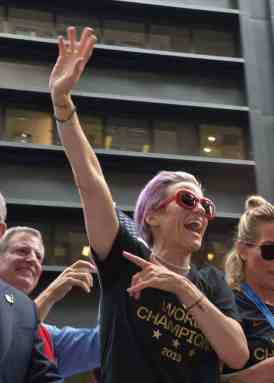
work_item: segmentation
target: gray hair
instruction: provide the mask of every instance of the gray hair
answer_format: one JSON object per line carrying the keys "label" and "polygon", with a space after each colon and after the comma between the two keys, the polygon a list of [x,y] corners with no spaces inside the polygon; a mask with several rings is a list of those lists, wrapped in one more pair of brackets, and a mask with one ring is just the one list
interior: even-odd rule
{"label": "gray hair", "polygon": [[8,229],[0,240],[0,256],[6,255],[5,254],[8,248],[10,240],[17,234],[26,233],[26,234],[30,234],[35,237],[39,239],[43,248],[43,254],[44,252],[44,246],[43,239],[41,233],[37,230],[33,228],[25,226],[18,226]]}
{"label": "gray hair", "polygon": [[6,202],[4,197],[1,193],[0,191],[0,223],[5,223],[7,215],[7,209]]}

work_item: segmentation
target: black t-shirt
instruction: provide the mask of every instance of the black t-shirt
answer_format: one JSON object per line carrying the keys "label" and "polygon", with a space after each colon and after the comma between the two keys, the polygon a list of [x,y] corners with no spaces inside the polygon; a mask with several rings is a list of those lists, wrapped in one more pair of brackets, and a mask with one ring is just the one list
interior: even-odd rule
{"label": "black t-shirt", "polygon": [[[120,225],[120,229],[107,259],[101,263],[95,255],[100,275],[102,291],[101,314],[102,382],[107,383],[119,383],[123,382],[138,383],[165,383],[169,382],[192,383],[212,383],[219,382],[219,366],[217,356],[191,316],[174,294],[150,288],[143,290],[139,300],[130,297],[126,289],[130,286],[132,275],[141,270],[122,256],[122,251],[126,250],[145,259],[150,258],[147,249],[142,242],[130,235],[126,228]],[[222,273],[215,268],[208,268],[199,271],[193,266],[188,277],[221,311],[230,316],[238,319],[238,315],[233,294],[226,284]]]}
{"label": "black t-shirt", "polygon": [[[274,330],[266,319],[262,313],[257,307],[250,299],[246,297],[242,291],[235,290],[236,303],[237,303],[239,312],[242,319],[242,324],[247,338],[250,351],[250,358],[246,367],[250,366],[263,360],[269,357],[274,357]],[[274,316],[274,307],[268,306],[268,307]]]}

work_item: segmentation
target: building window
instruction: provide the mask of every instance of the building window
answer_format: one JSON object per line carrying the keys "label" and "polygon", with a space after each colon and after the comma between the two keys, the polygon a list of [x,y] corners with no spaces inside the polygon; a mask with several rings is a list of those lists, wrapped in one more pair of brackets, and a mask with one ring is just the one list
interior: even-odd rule
{"label": "building window", "polygon": [[36,37],[47,37],[51,38],[56,36],[53,20],[53,15],[48,12],[26,9],[12,8],[11,6],[8,13],[8,30],[7,32],[16,34],[25,35]]}
{"label": "building window", "polygon": [[85,232],[79,226],[67,225],[55,225],[54,231],[53,246],[53,252],[50,257],[45,264],[58,265],[69,265],[78,260],[82,253],[82,249],[88,242]]}
{"label": "building window", "polygon": [[52,134],[53,128],[53,124],[52,119],[49,113],[42,112],[38,112],[31,110],[12,108],[7,108],[6,113],[5,124],[4,139],[8,140],[22,143],[26,144],[30,143],[35,144],[42,144],[51,145],[53,142],[53,138]]}
{"label": "building window", "polygon": [[111,149],[126,150],[146,153],[150,151],[150,140],[148,122],[138,119],[118,118],[112,117],[106,119],[105,140],[105,149]]}
{"label": "building window", "polygon": [[216,157],[236,159],[246,159],[247,155],[246,153],[245,142],[244,136],[243,129],[235,126],[221,126],[205,124],[200,124],[199,130],[200,134],[200,154],[203,156]]}
{"label": "building window", "polygon": [[163,50],[171,50],[185,52],[191,52],[191,32],[189,28],[175,27],[164,25],[150,24],[149,31],[148,48],[152,49]]}
{"label": "building window", "polygon": [[106,44],[125,46],[139,47],[143,48],[145,45],[145,28],[144,23],[132,22],[125,21],[121,20],[107,19],[107,18],[103,20],[103,33],[102,42]]}
{"label": "building window", "polygon": [[203,28],[197,27],[193,28],[192,35],[193,40],[192,42],[193,46],[192,49],[193,53],[212,55],[229,56],[237,56],[236,45],[233,32],[229,31],[223,31],[219,30],[211,29],[207,27]]}
{"label": "building window", "polygon": [[100,23],[97,17],[93,16],[89,17],[79,16],[81,15],[65,14],[58,14],[57,12],[56,21],[56,26],[57,34],[60,35],[66,35],[66,31],[67,27],[71,26],[75,26],[78,34],[78,38],[79,38],[83,28],[88,26],[94,29],[94,30],[99,43],[101,39],[101,30]]}

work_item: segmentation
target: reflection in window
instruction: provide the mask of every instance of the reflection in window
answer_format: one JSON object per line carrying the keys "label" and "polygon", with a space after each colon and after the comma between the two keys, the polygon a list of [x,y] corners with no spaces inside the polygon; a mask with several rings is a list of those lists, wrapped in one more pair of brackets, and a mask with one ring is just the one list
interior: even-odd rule
{"label": "reflection in window", "polygon": [[54,37],[58,35],[65,35],[67,26],[75,25],[79,35],[83,27],[90,26],[94,29],[99,42],[113,45],[146,48],[160,50],[168,50],[182,52],[191,52],[201,54],[228,56],[238,56],[238,48],[236,35],[234,29],[230,30],[220,29],[213,29],[209,26],[202,27],[199,25],[184,24],[173,25],[152,23],[136,20],[126,20],[110,18],[106,18],[106,16],[96,15],[89,16],[69,13],[64,14],[58,11],[54,14],[49,12],[9,7],[8,22],[4,20],[4,7],[0,5],[0,32],[6,32],[38,37]]}
{"label": "reflection in window", "polygon": [[105,143],[105,148],[110,149],[129,150],[147,153],[150,149],[150,140],[149,135],[148,122],[140,120],[123,118],[106,118]]}
{"label": "reflection in window", "polygon": [[78,38],[79,38],[83,28],[89,26],[93,28],[97,38],[99,42],[101,38],[101,30],[99,20],[94,16],[86,17],[82,17],[78,15],[69,14],[63,15],[65,14],[57,14],[56,21],[56,26],[57,34],[60,35],[64,35],[66,34],[66,30],[68,26],[75,26],[78,34]]}
{"label": "reflection in window", "polygon": [[[81,116],[82,125],[88,139],[94,148],[110,150],[121,150],[146,153],[153,153],[211,157],[238,159],[247,159],[247,144],[243,128],[239,126],[224,126],[207,123],[181,122],[181,120],[147,120],[134,117],[118,117],[102,115],[86,115]],[[61,145],[51,115],[46,112],[16,108],[7,108],[6,111],[0,109],[0,139],[30,144]]]}
{"label": "reflection in window", "polygon": [[162,123],[161,121],[158,121],[154,124],[153,129],[153,152],[160,153],[166,153],[171,154],[178,153],[179,149],[177,143],[178,145],[177,138],[177,125],[172,123],[165,123],[167,122]]}
{"label": "reflection in window", "polygon": [[233,126],[218,126],[214,125],[200,124],[200,145],[201,155],[204,156],[239,159],[245,159],[246,157],[243,132],[243,129]]}
{"label": "reflection in window", "polygon": [[26,144],[28,143],[39,144],[45,144],[49,145],[53,143],[52,136],[52,131],[53,125],[51,116],[48,113],[32,111],[23,109],[8,108],[6,111],[6,116],[5,131],[4,138],[8,140],[14,141]]}
{"label": "reflection in window", "polygon": [[81,255],[83,247],[88,243],[85,233],[79,226],[56,225],[54,230],[53,247],[53,252],[47,264],[58,265],[69,265],[77,260]]}
{"label": "reflection in window", "polygon": [[4,21],[5,23],[4,14],[4,7],[0,5],[0,33],[4,32]]}
{"label": "reflection in window", "polygon": [[193,35],[193,52],[200,54],[216,55],[225,56],[237,56],[235,44],[233,32],[222,31],[218,31],[213,29],[206,28],[200,29],[202,28],[193,28],[192,37]]}
{"label": "reflection in window", "polygon": [[84,116],[81,120],[83,128],[87,137],[87,138],[94,148],[103,148],[104,146],[104,133],[103,118],[98,116]]}
{"label": "reflection in window", "polygon": [[53,37],[56,35],[54,27],[53,18],[52,14],[48,12],[34,10],[14,8],[9,8],[8,21],[8,32],[11,33],[31,36],[38,37]]}
{"label": "reflection in window", "polygon": [[165,25],[161,25],[151,24],[150,27],[149,39],[148,44],[148,48],[162,50],[171,50],[187,52],[191,52],[191,33],[190,29],[184,28],[174,27]]}
{"label": "reflection in window", "polygon": [[194,124],[188,123],[175,122],[162,120],[154,120],[153,123],[153,140],[152,151],[158,153],[176,154],[185,155],[199,155],[199,139],[198,132]]}
{"label": "reflection in window", "polygon": [[225,257],[231,248],[232,244],[231,242],[233,237],[232,229],[227,228],[226,235],[218,233],[210,233],[205,239],[201,249],[198,253],[193,256],[193,262],[200,266],[205,265],[213,265],[217,267],[222,269],[224,265]]}
{"label": "reflection in window", "polygon": [[123,20],[104,19],[103,39],[103,43],[117,45],[126,46],[141,47],[145,47],[145,32],[144,23],[131,22],[121,21]]}

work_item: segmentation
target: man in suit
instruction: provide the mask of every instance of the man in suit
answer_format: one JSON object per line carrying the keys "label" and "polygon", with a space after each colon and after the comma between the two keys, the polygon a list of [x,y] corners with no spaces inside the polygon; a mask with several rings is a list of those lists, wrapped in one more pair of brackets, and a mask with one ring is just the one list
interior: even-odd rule
{"label": "man in suit", "polygon": [[[63,381],[57,374],[56,366],[47,359],[43,352],[43,341],[39,338],[37,330],[39,323],[35,305],[27,296],[6,283],[0,277],[0,383],[62,383]],[[6,228],[5,220],[6,218],[6,205],[3,197],[0,193],[0,236],[5,232]]]}
{"label": "man in suit", "polygon": [[37,317],[36,308],[32,301],[25,295],[11,286],[0,280],[0,383],[60,383],[64,381],[58,375],[55,365],[49,362],[42,351],[43,349],[43,341],[38,337],[37,330],[39,321]]}

